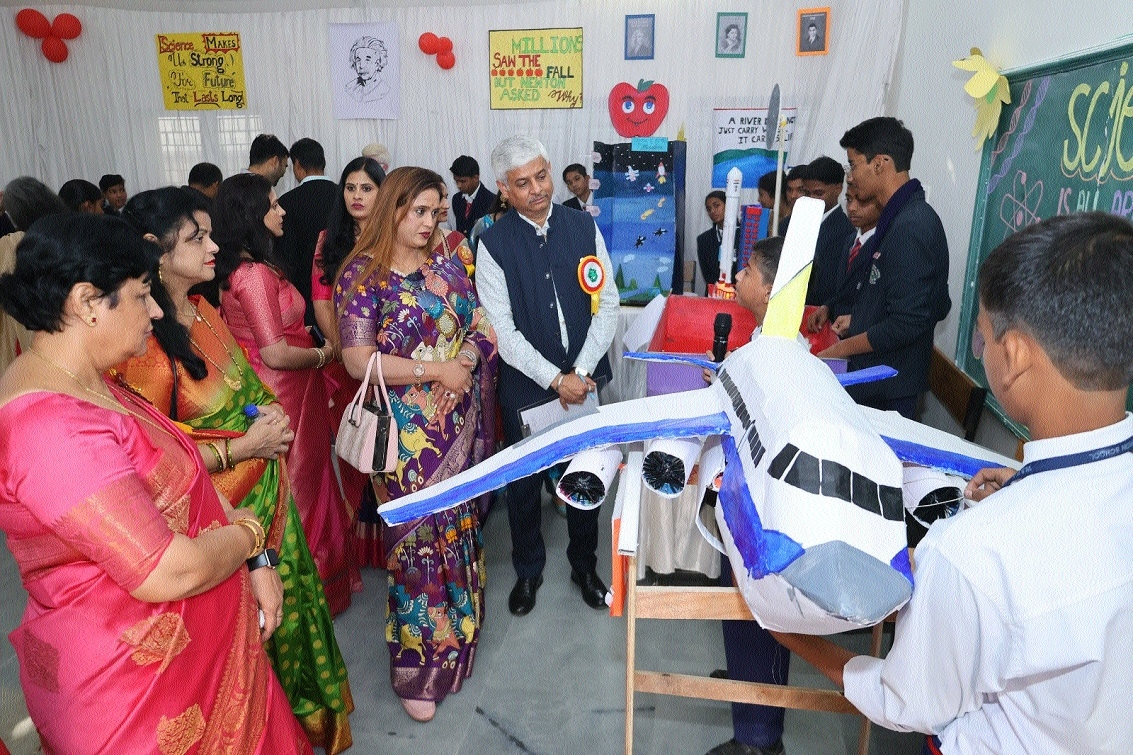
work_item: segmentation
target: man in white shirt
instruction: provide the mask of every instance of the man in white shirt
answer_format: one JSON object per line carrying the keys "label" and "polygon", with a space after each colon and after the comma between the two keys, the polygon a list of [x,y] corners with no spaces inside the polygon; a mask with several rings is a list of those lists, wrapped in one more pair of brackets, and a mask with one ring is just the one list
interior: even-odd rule
{"label": "man in white shirt", "polygon": [[[581,403],[611,374],[606,354],[616,329],[619,300],[605,243],[591,216],[552,205],[553,184],[546,150],[538,140],[519,134],[503,141],[492,153],[492,166],[499,188],[511,209],[480,236],[477,264],[477,290],[497,335],[500,359],[499,394],[506,438],[513,445],[524,437],[519,410],[557,398],[565,405]],[[518,579],[509,599],[509,610],[516,615],[526,615],[534,606],[546,559],[541,530],[540,474],[508,484],[507,498],[513,549],[512,558]],[[572,581],[579,585],[585,603],[596,609],[604,609],[606,588],[595,572],[599,509],[584,511],[567,507],[568,557],[572,567]],[[583,287],[582,266],[597,261],[605,279],[592,294]]]}
{"label": "man in white shirt", "polygon": [[873,721],[888,728],[933,734],[926,750],[951,755],[982,753],[1042,753],[1046,755],[1133,752],[1133,467],[1133,418],[1124,407],[1133,369],[1133,224],[1103,212],[1056,216],[1016,233],[993,251],[982,265],[977,283],[980,306],[972,352],[981,359],[990,388],[1008,414],[1031,431],[1021,470],[983,470],[972,479],[965,494],[980,503],[952,518],[935,522],[916,550],[914,596],[898,616],[894,644],[886,659],[857,656],[819,637],[773,633],[777,639],[844,688],[847,698]]}

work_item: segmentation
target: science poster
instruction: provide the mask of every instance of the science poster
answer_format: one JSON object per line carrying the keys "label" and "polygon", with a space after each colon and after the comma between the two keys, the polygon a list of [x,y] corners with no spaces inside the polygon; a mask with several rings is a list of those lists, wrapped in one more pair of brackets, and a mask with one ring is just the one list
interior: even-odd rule
{"label": "science poster", "polygon": [[796,108],[785,108],[780,111],[780,122],[786,121],[781,136],[777,137],[773,146],[767,144],[768,108],[746,108],[742,109],[714,109],[713,171],[712,184],[713,188],[725,188],[728,171],[737,166],[743,174],[742,188],[755,189],[761,176],[776,169],[778,144],[781,137],[784,154],[784,166],[788,165],[796,116]]}
{"label": "science poster", "polygon": [[646,140],[647,149],[634,150],[632,142],[609,144],[594,142],[593,177],[599,185],[594,191],[596,208],[595,221],[606,243],[622,303],[644,305],[660,294],[667,294],[672,288],[673,276],[684,274],[675,263],[683,254],[685,142],[662,140],[663,146]]}
{"label": "science poster", "polygon": [[581,28],[558,28],[560,29],[502,30],[489,32],[489,59],[490,109],[582,109],[582,92],[583,32]]}
{"label": "science poster", "polygon": [[231,110],[246,109],[247,103],[240,37],[237,32],[159,34],[155,36],[165,110]]}

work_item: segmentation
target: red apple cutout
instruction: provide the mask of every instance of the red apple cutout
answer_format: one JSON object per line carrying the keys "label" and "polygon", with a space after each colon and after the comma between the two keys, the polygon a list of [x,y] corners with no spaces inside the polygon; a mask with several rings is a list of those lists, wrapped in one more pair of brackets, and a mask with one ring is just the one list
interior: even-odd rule
{"label": "red apple cutout", "polygon": [[636,87],[629,83],[623,82],[616,84],[611,90],[608,101],[609,110],[612,123],[618,134],[623,137],[638,137],[651,136],[657,131],[667,114],[669,103],[669,93],[664,85],[652,81],[640,80]]}

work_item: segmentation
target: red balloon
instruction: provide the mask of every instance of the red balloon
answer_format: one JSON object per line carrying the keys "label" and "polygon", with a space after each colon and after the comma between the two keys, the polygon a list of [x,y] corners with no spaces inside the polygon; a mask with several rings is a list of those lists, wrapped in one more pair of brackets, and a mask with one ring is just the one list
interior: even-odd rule
{"label": "red balloon", "polygon": [[34,9],[27,8],[18,12],[16,16],[16,22],[19,29],[28,36],[41,39],[48,37],[51,32],[51,25],[47,18],[39,11]]}
{"label": "red balloon", "polygon": [[82,25],[79,19],[75,16],[69,13],[62,13],[55,17],[51,25],[51,35],[65,40],[76,39],[81,33],[82,29]]}
{"label": "red balloon", "polygon": [[437,36],[431,32],[426,32],[419,36],[418,44],[421,51],[427,55],[432,55],[437,53],[439,40]]}
{"label": "red balloon", "polygon": [[50,36],[43,40],[41,47],[46,58],[52,62],[57,63],[63,63],[68,57],[69,52],[65,42],[57,37]]}
{"label": "red balloon", "polygon": [[445,70],[449,70],[454,67],[456,61],[454,54],[450,51],[446,51],[444,52],[439,52],[436,57],[437,63],[439,67]]}
{"label": "red balloon", "polygon": [[453,49],[453,44],[451,39],[447,37],[439,37],[436,52],[439,53],[451,52]]}

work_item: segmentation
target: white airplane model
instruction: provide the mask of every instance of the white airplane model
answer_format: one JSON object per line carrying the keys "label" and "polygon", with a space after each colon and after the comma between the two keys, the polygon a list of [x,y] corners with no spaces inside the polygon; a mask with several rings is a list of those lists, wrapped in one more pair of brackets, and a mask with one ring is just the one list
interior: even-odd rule
{"label": "white airplane model", "polygon": [[[773,630],[825,634],[876,624],[908,601],[913,588],[902,502],[903,460],[969,478],[983,467],[1012,465],[1009,460],[947,434],[888,413],[864,409],[853,402],[830,369],[796,340],[818,231],[824,209],[822,201],[803,197],[796,202],[761,335],[723,360],[715,383],[702,389],[616,403],[543,431],[440,483],[380,506],[379,513],[393,525],[448,508],[574,456],[560,483],[560,495],[572,505],[587,509],[601,503],[621,456],[609,446],[647,440],[644,482],[665,495],[676,496],[686,483],[705,438],[721,436],[700,459],[702,479],[712,479],[723,468],[716,519],[741,592],[757,621]],[[574,495],[561,495],[574,474]]]}

